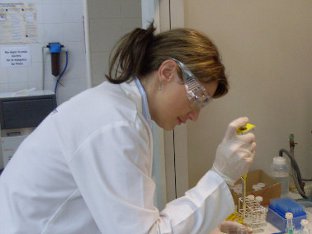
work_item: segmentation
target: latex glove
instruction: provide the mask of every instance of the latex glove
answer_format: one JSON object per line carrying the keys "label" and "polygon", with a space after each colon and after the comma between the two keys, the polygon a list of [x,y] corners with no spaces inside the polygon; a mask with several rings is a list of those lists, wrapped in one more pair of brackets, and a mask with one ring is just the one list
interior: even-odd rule
{"label": "latex glove", "polygon": [[219,227],[219,228],[222,233],[237,234],[252,234],[252,229],[248,227],[237,222],[229,221],[224,221]]}
{"label": "latex glove", "polygon": [[235,132],[238,128],[242,127],[249,121],[247,117],[241,117],[231,122],[228,127],[223,140],[217,149],[216,154],[215,160],[213,164],[213,170],[217,172],[221,177],[223,177],[228,185],[232,185],[243,175],[247,173],[250,166],[254,158],[256,145],[255,140],[255,135],[251,132],[247,133],[243,135],[239,135]]}

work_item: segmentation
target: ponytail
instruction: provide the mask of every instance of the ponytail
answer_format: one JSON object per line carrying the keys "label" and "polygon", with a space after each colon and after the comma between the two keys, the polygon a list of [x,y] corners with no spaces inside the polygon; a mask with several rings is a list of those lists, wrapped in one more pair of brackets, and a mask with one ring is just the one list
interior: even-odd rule
{"label": "ponytail", "polygon": [[109,71],[106,77],[110,82],[117,84],[124,82],[132,78],[133,75],[140,75],[145,65],[144,63],[146,54],[149,46],[152,42],[154,38],[153,34],[155,30],[152,22],[147,29],[136,28],[131,32],[122,37],[116,45],[110,55],[109,62]]}
{"label": "ponytail", "polygon": [[177,28],[154,35],[155,29],[152,22],[147,29],[142,29],[138,28],[127,34],[116,44],[110,56],[109,72],[106,78],[112,83],[119,84],[130,80],[136,75],[140,80],[148,77],[147,75],[157,70],[164,61],[171,58],[177,59],[184,63],[201,82],[206,83],[215,81],[219,84],[213,98],[221,97],[228,92],[229,86],[225,73],[225,69],[223,65],[217,48],[211,40],[207,36],[200,32],[192,29],[184,28]]}

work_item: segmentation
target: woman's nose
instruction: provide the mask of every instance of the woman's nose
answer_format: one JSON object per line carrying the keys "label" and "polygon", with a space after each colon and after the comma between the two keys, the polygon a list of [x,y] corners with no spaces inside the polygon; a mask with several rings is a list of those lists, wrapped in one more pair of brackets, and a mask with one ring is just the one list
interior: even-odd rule
{"label": "woman's nose", "polygon": [[187,116],[189,120],[196,121],[197,120],[199,116],[200,110],[191,110],[193,111],[189,112]]}

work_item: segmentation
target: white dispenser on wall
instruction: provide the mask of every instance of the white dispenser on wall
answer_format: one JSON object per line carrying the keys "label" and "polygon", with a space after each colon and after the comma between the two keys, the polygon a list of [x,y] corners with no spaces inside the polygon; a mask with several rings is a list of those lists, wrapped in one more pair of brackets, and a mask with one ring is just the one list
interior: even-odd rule
{"label": "white dispenser on wall", "polygon": [[271,166],[271,175],[275,180],[281,184],[281,197],[286,197],[288,196],[289,188],[289,168],[287,163],[286,158],[279,156],[275,156],[277,157],[273,157],[273,160]]}

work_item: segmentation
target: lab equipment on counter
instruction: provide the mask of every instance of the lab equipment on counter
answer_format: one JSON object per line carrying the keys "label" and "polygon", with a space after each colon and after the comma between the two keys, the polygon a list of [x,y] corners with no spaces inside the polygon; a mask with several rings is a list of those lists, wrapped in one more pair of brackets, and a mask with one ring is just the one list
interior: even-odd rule
{"label": "lab equipment on counter", "polygon": [[37,127],[42,120],[56,107],[56,98],[55,93],[47,90],[37,90],[39,91],[34,91],[22,93],[12,92],[8,93],[4,93],[0,95],[0,123],[1,129],[15,129],[24,128]]}
{"label": "lab equipment on counter", "polygon": [[243,176],[245,177],[242,177],[243,188],[243,192],[242,197],[239,198],[238,205],[238,213],[241,218],[243,224],[252,229],[254,233],[263,231],[263,226],[267,225],[266,224],[266,215],[267,211],[266,208],[261,205],[262,200],[264,199],[260,196],[255,196],[251,194],[247,196],[246,195],[246,190],[247,176]]}
{"label": "lab equipment on counter", "polygon": [[[245,217],[246,209],[246,194],[247,178],[247,174],[246,174],[241,177],[243,186],[243,197],[242,195],[243,203],[243,217]],[[251,124],[252,123],[248,123],[243,126],[239,128],[236,130],[237,134],[242,135],[247,133],[255,128],[255,125]]]}
{"label": "lab equipment on counter", "polygon": [[295,229],[300,229],[301,225],[300,223],[302,219],[306,219],[307,215],[305,211],[303,206],[302,206],[294,200],[289,198],[277,198],[279,199],[275,199],[271,200],[268,210],[266,218],[267,221],[277,228],[282,231],[286,230],[287,224],[286,213],[288,212],[292,213],[292,222]]}
{"label": "lab equipment on counter", "polygon": [[290,212],[286,212],[285,216],[286,220],[286,230],[285,230],[287,234],[294,234],[293,218],[293,214]]}
{"label": "lab equipment on counter", "polygon": [[49,113],[55,109],[56,105],[56,97],[54,93],[48,90],[35,90],[32,89],[28,90],[21,90],[17,92],[0,93],[0,169],[6,166],[9,161],[22,141],[31,133],[34,128],[38,126],[41,122]]}
{"label": "lab equipment on counter", "polygon": [[[246,174],[241,177],[243,188],[242,205],[242,216],[244,220],[246,216],[246,194],[247,178],[247,174]],[[241,127],[236,130],[237,134],[244,134],[249,132],[250,131],[255,128],[255,125],[254,125],[250,123],[246,123],[245,125]]]}
{"label": "lab equipment on counter", "polygon": [[308,225],[309,223],[307,219],[302,219],[301,222],[301,228],[299,233],[302,234],[310,234],[310,228],[309,230]]}
{"label": "lab equipment on counter", "polygon": [[[246,193],[249,194],[253,194],[255,197],[260,196],[263,198],[261,205],[267,207],[272,199],[279,198],[280,198],[281,190],[281,185],[275,180],[270,176],[268,174],[261,170],[252,170],[247,173]],[[242,196],[243,188],[241,180],[234,185],[234,187],[231,187],[231,191],[233,196],[234,201],[237,206],[238,199]]]}
{"label": "lab equipment on counter", "polygon": [[289,170],[287,162],[285,157],[275,156],[277,157],[273,157],[273,160],[271,166],[271,176],[277,181],[281,184],[281,197],[285,197],[288,195],[289,191]]}
{"label": "lab equipment on counter", "polygon": [[253,233],[262,232],[264,229],[265,224],[266,226],[266,217],[267,209],[261,205],[263,198],[260,196],[255,196],[251,194],[247,195],[246,191],[247,191],[246,187],[247,181],[247,175],[243,176],[242,176],[241,180],[242,186],[242,192],[237,202],[237,211],[230,216],[229,216],[227,220],[235,221],[241,223],[245,225],[253,230]]}
{"label": "lab equipment on counter", "polygon": [[247,180],[247,174],[246,174],[241,177],[241,178],[243,186],[242,202],[243,204],[242,203],[243,208],[242,209],[242,213],[243,221],[245,221],[246,213],[246,198],[247,194],[246,190]]}
{"label": "lab equipment on counter", "polygon": [[296,189],[303,199],[311,200],[312,198],[311,190],[305,187],[306,183],[304,182],[309,181],[311,181],[311,178],[303,178],[298,164],[294,156],[294,151],[296,143],[297,144],[294,139],[294,134],[290,134],[289,139],[290,150],[283,149],[283,148],[279,150],[279,156],[283,157],[285,155],[289,158],[290,166],[290,173]]}
{"label": "lab equipment on counter", "polygon": [[[254,198],[256,197],[247,196],[245,200],[246,203],[245,208],[246,209],[244,213],[243,222],[244,224],[252,229],[254,233],[258,232],[263,231],[263,228],[266,224],[266,215],[267,211],[265,207],[262,206],[258,199]],[[242,201],[242,199],[240,199],[240,204]],[[242,215],[241,211],[240,212]]]}

